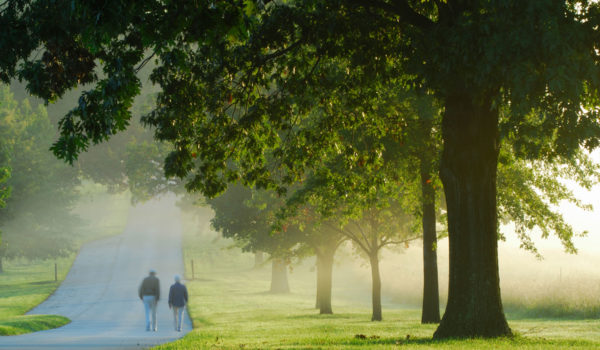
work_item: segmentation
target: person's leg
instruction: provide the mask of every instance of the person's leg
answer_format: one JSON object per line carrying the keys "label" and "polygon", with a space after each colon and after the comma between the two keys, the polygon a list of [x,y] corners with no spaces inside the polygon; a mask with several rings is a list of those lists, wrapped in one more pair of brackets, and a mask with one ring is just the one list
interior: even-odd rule
{"label": "person's leg", "polygon": [[185,307],[183,306],[178,308],[178,321],[177,330],[180,331],[182,330],[183,316]]}
{"label": "person's leg", "polygon": [[143,301],[145,312],[146,327],[146,331],[150,331],[151,329],[150,317],[151,307],[151,303],[150,296],[143,296]]}
{"label": "person's leg", "polygon": [[177,332],[178,322],[178,307],[173,306],[172,308],[174,319],[174,328]]}
{"label": "person's leg", "polygon": [[152,298],[151,308],[152,316],[152,329],[155,331],[157,331],[157,303],[156,298],[155,296],[151,296]]}

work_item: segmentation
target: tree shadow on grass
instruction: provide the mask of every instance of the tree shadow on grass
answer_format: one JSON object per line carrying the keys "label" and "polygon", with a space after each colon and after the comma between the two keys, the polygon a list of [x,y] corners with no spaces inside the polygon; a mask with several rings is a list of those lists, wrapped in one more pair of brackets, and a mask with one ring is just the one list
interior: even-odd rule
{"label": "tree shadow on grass", "polygon": [[196,278],[192,278],[186,279],[186,281],[191,282],[211,282],[215,281],[214,279],[210,279],[206,278],[194,277]]}
{"label": "tree shadow on grass", "polygon": [[509,347],[513,348],[517,348],[521,346],[532,345],[538,346],[542,348],[546,347],[570,347],[574,345],[596,347],[598,343],[591,341],[576,339],[549,339],[538,337],[524,337],[518,334],[512,337],[488,338],[460,338],[434,339],[430,337],[415,337],[408,335],[404,337],[380,337],[376,335],[356,334],[353,338],[337,341],[336,344],[366,347],[374,345],[386,345],[407,346],[407,345],[431,347],[448,345],[461,346],[472,348],[489,347],[503,343]]}
{"label": "tree shadow on grass", "polygon": [[[312,346],[353,346],[363,348],[367,348],[371,346],[383,346],[390,345],[394,346],[411,345],[441,345],[450,341],[447,340],[433,340],[432,338],[418,337],[401,338],[399,337],[381,337],[376,335],[356,334],[353,338],[337,339],[329,339],[323,342],[317,341],[310,344]],[[294,345],[307,345],[309,344],[304,343],[293,344]]]}
{"label": "tree shadow on grass", "polygon": [[58,283],[53,280],[48,280],[46,281],[39,281],[29,283],[32,285],[42,285],[53,284]]}
{"label": "tree shadow on grass", "polygon": [[[39,289],[41,287],[49,288],[47,290],[51,290],[57,286],[57,282],[51,281],[36,281],[38,282],[23,283],[19,283],[2,286],[2,290],[0,293],[0,298],[8,298],[17,296],[22,297],[35,294],[38,294],[44,291]],[[35,285],[37,288],[32,288],[28,286]]]}
{"label": "tree shadow on grass", "polygon": [[[309,314],[295,315],[286,317],[287,319],[296,320],[309,320],[330,319],[352,319],[356,317],[356,314],[341,313],[327,314],[319,314],[315,308],[315,313]],[[366,318],[365,317],[365,321],[372,322]]]}
{"label": "tree shadow on grass", "polygon": [[204,317],[190,317],[194,326],[194,327],[192,328],[197,329],[199,324],[200,326],[204,327],[213,326],[214,324],[213,322],[209,321],[210,320]]}

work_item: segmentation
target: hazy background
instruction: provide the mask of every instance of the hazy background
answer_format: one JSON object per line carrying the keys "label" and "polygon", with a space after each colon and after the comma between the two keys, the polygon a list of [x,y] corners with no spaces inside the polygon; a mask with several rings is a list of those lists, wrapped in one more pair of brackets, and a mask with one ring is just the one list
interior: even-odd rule
{"label": "hazy background", "polygon": [[[597,300],[600,293],[600,225],[600,185],[588,191],[571,184],[577,198],[594,206],[594,211],[585,211],[568,204],[563,204],[560,208],[567,222],[573,226],[576,232],[589,231],[586,236],[572,239],[580,253],[575,255],[565,253],[558,238],[541,239],[535,231],[532,235],[543,259],[538,259],[531,253],[520,248],[520,243],[509,224],[501,228],[507,240],[499,242],[499,254],[501,287],[505,306],[510,315],[518,314],[569,317],[600,317],[600,304]],[[151,139],[151,133],[135,123],[131,130],[106,144],[93,147],[76,166],[88,177],[80,186],[79,197],[73,207],[72,212],[83,219],[84,225],[79,230],[85,231],[84,238],[116,234],[125,224],[130,204],[130,194],[122,188],[130,187],[126,180],[123,158],[127,156],[133,140],[140,144]],[[381,265],[384,311],[386,307],[420,307],[422,291],[422,248],[419,240],[408,246],[383,250]],[[205,207],[188,208],[182,215],[182,224],[187,233],[202,237],[201,242],[184,248],[201,251],[205,259],[195,263],[217,268],[253,266],[254,258],[252,254],[240,252],[233,241],[223,239],[210,226],[212,211]],[[354,298],[366,307],[370,307],[370,270],[367,262],[354,254],[348,243],[338,250],[334,267],[333,298],[334,312],[336,298]],[[438,244],[438,260],[440,295],[441,305],[445,305],[448,275],[448,239],[441,239]],[[314,259],[307,259],[293,267],[289,280],[293,293],[295,280],[315,284]],[[54,123],[71,105],[68,101],[47,107],[49,116]],[[138,116],[148,108],[149,103],[140,98],[134,114]],[[26,95],[22,86],[15,89],[15,99],[19,100]],[[596,163],[600,164],[600,151],[596,151],[592,156]],[[270,270],[270,263],[264,263],[265,274]],[[111,184],[108,189],[93,181]],[[172,201],[165,201],[160,205],[173,206]],[[74,99],[75,95],[64,99]]]}
{"label": "hazy background", "polygon": [[[582,201],[593,205],[594,211],[585,211],[565,203],[559,208],[568,223],[572,224],[576,232],[588,231],[587,236],[573,238],[578,254],[565,253],[559,239],[552,237],[543,240],[535,231],[532,236],[543,258],[539,259],[533,254],[519,247],[520,243],[509,224],[501,228],[507,240],[499,242],[499,256],[501,287],[504,305],[509,317],[537,317],[592,318],[600,317],[599,297],[600,289],[600,230],[600,186],[596,185],[590,192],[572,185],[575,193]],[[383,250],[381,265],[384,317],[386,308],[408,307],[419,308],[421,304],[423,279],[422,248],[420,241],[416,241],[407,248],[403,246]],[[199,246],[185,248],[202,250],[206,260],[195,262],[197,271],[199,264],[219,267],[219,261],[226,260],[222,264],[235,266],[236,257],[244,261],[237,266],[252,266],[254,262],[253,254],[239,252],[232,241],[220,238],[219,234],[213,231],[209,222],[213,212],[208,208],[198,208],[194,215],[184,214],[184,229],[204,238]],[[370,308],[371,273],[367,262],[353,252],[348,244],[341,247],[336,254],[333,278],[333,308],[336,313],[336,298],[354,299],[365,307]],[[446,237],[438,242],[438,263],[441,306],[445,307],[448,279],[448,242]],[[314,257],[294,266],[289,277],[291,292],[300,284],[314,283]],[[600,164],[600,152],[594,152],[593,157]],[[265,275],[270,269],[270,264],[264,263]],[[228,259],[219,259],[224,253]]]}

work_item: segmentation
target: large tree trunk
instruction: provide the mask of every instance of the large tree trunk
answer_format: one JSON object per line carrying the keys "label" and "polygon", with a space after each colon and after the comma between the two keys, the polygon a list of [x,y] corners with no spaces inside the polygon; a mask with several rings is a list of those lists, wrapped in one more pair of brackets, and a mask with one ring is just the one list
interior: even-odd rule
{"label": "large tree trunk", "polygon": [[502,307],[499,282],[497,240],[496,176],[499,145],[498,122],[498,112],[488,99],[476,99],[466,93],[447,97],[442,127],[444,146],[440,171],[446,197],[448,213],[449,251],[449,277],[448,300],[445,313],[438,328],[433,338],[466,337],[494,337],[511,335]]}
{"label": "large tree trunk", "polygon": [[264,256],[262,251],[256,251],[255,253],[255,257],[254,268],[257,269],[261,267],[264,261]]}
{"label": "large tree trunk", "polygon": [[370,261],[372,276],[372,321],[382,321],[381,295],[381,281],[379,267],[379,263],[378,252],[370,255]]}
{"label": "large tree trunk", "polygon": [[317,252],[317,301],[316,305],[320,310],[320,314],[332,314],[331,298],[332,292],[332,272],[335,252],[337,248],[337,245],[333,245],[329,246],[325,246]]}
{"label": "large tree trunk", "polygon": [[435,190],[431,181],[431,168],[430,159],[422,159],[420,169],[422,193],[422,217],[423,239],[423,257],[424,277],[423,292],[422,315],[421,323],[440,323],[439,300],[438,275],[437,262],[437,243],[435,201]]}
{"label": "large tree trunk", "polygon": [[272,261],[272,269],[271,290],[270,288],[271,293],[289,293],[289,287],[287,275],[287,266],[285,262],[281,259],[273,258]]}

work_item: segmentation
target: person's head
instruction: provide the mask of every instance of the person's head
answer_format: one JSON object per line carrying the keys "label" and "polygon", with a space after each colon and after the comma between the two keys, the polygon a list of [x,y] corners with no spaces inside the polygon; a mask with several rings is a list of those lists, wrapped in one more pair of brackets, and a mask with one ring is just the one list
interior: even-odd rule
{"label": "person's head", "polygon": [[155,276],[156,274],[156,270],[152,269],[149,270],[149,275],[151,276]]}
{"label": "person's head", "polygon": [[181,277],[179,275],[175,275],[174,278],[175,282],[179,282],[181,281]]}

